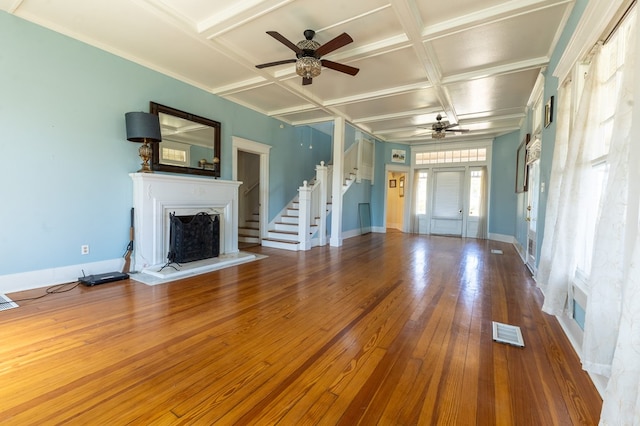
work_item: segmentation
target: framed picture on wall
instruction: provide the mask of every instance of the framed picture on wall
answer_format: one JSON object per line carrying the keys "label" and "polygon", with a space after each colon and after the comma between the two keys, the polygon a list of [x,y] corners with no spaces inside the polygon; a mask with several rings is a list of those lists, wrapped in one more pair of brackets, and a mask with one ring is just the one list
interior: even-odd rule
{"label": "framed picture on wall", "polygon": [[389,182],[389,188],[396,188],[397,181],[395,180],[397,179],[390,179]]}
{"label": "framed picture on wall", "polygon": [[544,126],[547,127],[552,123],[553,119],[554,97],[552,95],[545,105],[544,112]]}
{"label": "framed picture on wall", "polygon": [[392,149],[392,156],[391,161],[397,163],[405,163],[406,154],[406,150]]}
{"label": "framed picture on wall", "polygon": [[399,179],[399,195],[400,197],[404,197],[404,189],[405,177],[403,176],[402,175]]}

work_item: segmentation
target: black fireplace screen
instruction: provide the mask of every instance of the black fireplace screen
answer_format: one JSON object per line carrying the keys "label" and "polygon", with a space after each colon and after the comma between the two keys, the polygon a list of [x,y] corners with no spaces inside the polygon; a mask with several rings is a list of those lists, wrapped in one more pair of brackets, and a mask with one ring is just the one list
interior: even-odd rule
{"label": "black fireplace screen", "polygon": [[169,263],[184,263],[219,256],[219,241],[220,223],[218,215],[212,216],[204,212],[200,212],[195,215],[181,216],[176,216],[175,213],[170,213],[170,244],[168,256]]}

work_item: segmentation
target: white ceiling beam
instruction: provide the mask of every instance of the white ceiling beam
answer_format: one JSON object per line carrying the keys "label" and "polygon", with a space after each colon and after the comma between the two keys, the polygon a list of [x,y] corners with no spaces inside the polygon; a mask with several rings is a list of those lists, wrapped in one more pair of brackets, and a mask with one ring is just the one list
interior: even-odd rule
{"label": "white ceiling beam", "polygon": [[238,27],[261,17],[290,3],[295,0],[246,0],[241,2],[228,2],[232,5],[221,11],[198,22],[196,26],[198,32],[202,34],[208,39],[212,39],[221,35]]}
{"label": "white ceiling beam", "polygon": [[484,68],[468,72],[456,74],[442,78],[442,85],[448,85],[466,81],[473,80],[510,74],[535,69],[540,69],[548,65],[549,61],[549,57],[538,57],[492,67]]}
{"label": "white ceiling beam", "polygon": [[422,35],[424,41],[428,41],[451,35],[477,27],[494,23],[509,19],[525,14],[531,13],[551,7],[560,6],[575,1],[571,0],[550,1],[548,0],[512,0],[485,9],[436,24],[424,28]]}
{"label": "white ceiling beam", "polygon": [[4,0],[0,2],[0,9],[5,11],[11,14],[14,14],[24,1],[25,0]]}
{"label": "white ceiling beam", "polygon": [[423,31],[424,25],[420,18],[420,11],[418,10],[415,2],[410,0],[390,0],[394,10],[398,16],[400,23],[412,45],[414,51],[426,74],[427,78],[434,86],[436,97],[448,116],[455,120],[456,117],[454,108],[448,95],[440,88],[441,73],[438,61],[437,56],[431,47],[423,42]]}

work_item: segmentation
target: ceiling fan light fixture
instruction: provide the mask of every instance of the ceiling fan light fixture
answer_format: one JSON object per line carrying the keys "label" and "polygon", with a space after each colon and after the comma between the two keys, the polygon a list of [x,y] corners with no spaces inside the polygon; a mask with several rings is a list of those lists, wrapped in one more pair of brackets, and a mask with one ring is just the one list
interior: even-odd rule
{"label": "ceiling fan light fixture", "polygon": [[443,132],[438,132],[434,131],[433,133],[432,131],[432,138],[435,139],[441,139],[445,138],[445,133]]}
{"label": "ceiling fan light fixture", "polygon": [[299,57],[296,63],[296,74],[304,78],[313,78],[319,76],[321,72],[321,63],[320,59],[310,56]]}

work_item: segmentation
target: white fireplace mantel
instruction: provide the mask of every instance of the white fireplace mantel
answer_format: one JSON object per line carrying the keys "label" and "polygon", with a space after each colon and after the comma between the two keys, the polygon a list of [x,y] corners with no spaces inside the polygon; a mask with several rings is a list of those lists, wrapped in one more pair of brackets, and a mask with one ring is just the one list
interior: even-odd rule
{"label": "white fireplace mantel", "polygon": [[169,244],[168,225],[168,216],[170,212],[185,210],[199,210],[221,215],[220,255],[238,253],[238,188],[242,182],[192,176],[148,173],[130,173],[133,182],[134,231],[134,265],[138,272],[166,264]]}

